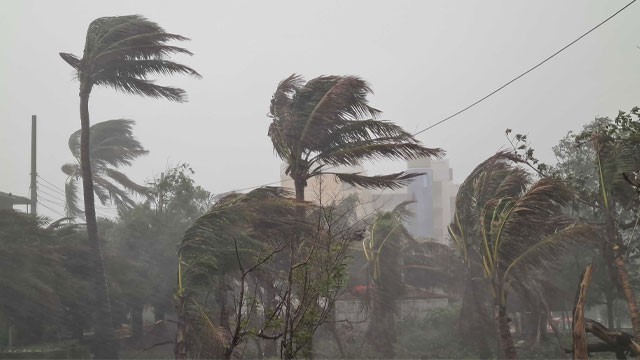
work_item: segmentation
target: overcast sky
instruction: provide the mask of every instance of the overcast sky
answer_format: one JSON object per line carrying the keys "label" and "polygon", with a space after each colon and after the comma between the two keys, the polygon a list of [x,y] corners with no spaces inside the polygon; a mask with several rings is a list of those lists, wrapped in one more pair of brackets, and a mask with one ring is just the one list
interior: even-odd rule
{"label": "overcast sky", "polygon": [[[116,93],[110,89],[94,89],[90,101],[91,123],[120,118],[136,120],[135,134],[151,153],[124,171],[137,181],[144,182],[171,165],[186,161],[196,172],[196,181],[214,194],[279,180],[279,164],[267,134],[269,100],[279,81],[294,72],[308,79],[324,74],[357,75],[369,81],[375,93],[370,104],[384,111],[383,118],[396,122],[411,131],[420,130],[465,107],[564,46],[626,4],[628,0],[604,1],[235,1],[196,2],[140,1],[2,1],[0,10],[0,191],[27,196],[29,184],[30,115],[38,115],[38,175],[62,189],[66,180],[60,165],[73,160],[66,143],[70,134],[79,128],[78,87],[71,68],[58,56],[59,51],[82,55],[87,26],[95,17],[140,14],[160,24],[166,31],[190,37],[192,41],[178,44],[191,50],[195,56],[178,58],[204,75],[202,80],[183,77],[161,78],[160,83],[183,87],[189,93],[189,102],[182,104]],[[505,128],[527,134],[544,161],[554,163],[551,147],[570,130],[577,129],[597,116],[611,116],[640,104],[640,4],[636,4],[542,67],[471,110],[418,136],[426,146],[444,148],[459,183],[477,164],[506,145]],[[367,166],[370,174],[404,169],[406,164],[387,162]],[[63,212],[53,190],[44,188],[51,208]],[[60,217],[43,208],[45,215]]]}

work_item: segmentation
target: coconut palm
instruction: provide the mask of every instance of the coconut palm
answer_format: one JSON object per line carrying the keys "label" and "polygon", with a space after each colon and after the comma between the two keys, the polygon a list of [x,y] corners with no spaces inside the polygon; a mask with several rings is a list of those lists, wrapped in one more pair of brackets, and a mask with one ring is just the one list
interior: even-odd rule
{"label": "coconut palm", "polygon": [[185,93],[183,89],[155,84],[148,76],[155,75],[185,74],[199,76],[197,72],[189,67],[169,60],[168,56],[172,54],[191,54],[187,49],[166,44],[172,40],[182,41],[188,39],[182,36],[165,32],[159,25],[139,15],[104,17],[94,20],[88,27],[83,56],[79,57],[68,53],[59,54],[75,70],[79,84],[81,130],[80,139],[80,163],[83,182],[84,207],[89,243],[92,248],[96,270],[94,295],[99,310],[96,317],[96,337],[101,340],[95,342],[94,354],[98,358],[116,358],[117,354],[112,327],[109,295],[103,266],[95,212],[94,195],[94,181],[90,159],[91,155],[90,135],[89,99],[93,86],[108,86],[125,93],[164,98],[179,102],[185,100]]}
{"label": "coconut palm", "polygon": [[388,121],[377,120],[381,112],[368,105],[367,95],[371,94],[372,90],[364,80],[353,76],[321,76],[305,83],[301,76],[294,74],[280,82],[272,98],[269,115],[272,119],[268,134],[272,141],[275,152],[287,165],[285,172],[293,179],[296,192],[296,199],[304,201],[304,190],[308,179],[325,174],[335,175],[342,182],[367,188],[397,188],[407,184],[413,177],[421,175],[401,172],[392,174],[376,176],[368,176],[356,173],[340,173],[329,171],[334,166],[356,166],[362,161],[388,158],[393,159],[411,159],[423,157],[440,157],[444,152],[440,149],[432,149],[422,146],[418,140],[398,126]]}
{"label": "coconut palm", "polygon": [[377,216],[372,224],[369,236],[363,240],[363,248],[371,283],[368,287],[368,302],[366,307],[370,309],[371,319],[366,333],[367,339],[374,348],[378,352],[385,358],[391,358],[395,357],[394,346],[396,340],[395,317],[397,310],[396,302],[404,293],[405,289],[402,279],[402,261],[401,257],[402,247],[412,238],[403,224],[409,214],[405,207],[411,202],[402,202],[391,211],[382,213]]}
{"label": "coconut palm", "polygon": [[477,167],[460,187],[454,219],[449,231],[459,252],[469,267],[479,263],[494,304],[494,320],[502,352],[506,358],[512,359],[517,357],[509,327],[506,310],[508,293],[512,290],[522,293],[531,293],[538,289],[545,273],[565,254],[569,244],[590,241],[595,237],[592,227],[578,224],[563,214],[563,208],[573,200],[573,192],[558,179],[550,177],[533,182],[530,175],[520,168],[511,165],[508,154],[498,153]]}
{"label": "coconut palm", "polygon": [[[144,186],[134,182],[115,168],[131,165],[132,161],[148,152],[132,134],[132,126],[136,123],[132,120],[118,119],[98,123],[90,126],[90,154],[94,186],[94,192],[102,204],[113,203],[119,208],[130,209],[135,203],[129,194],[148,195],[148,189]],[[76,161],[75,163],[67,163],[62,166],[62,170],[68,177],[65,185],[66,205],[68,216],[79,216],[82,212],[78,206],[77,183],[82,176],[80,161],[80,129],[71,135],[69,139],[69,148]]]}

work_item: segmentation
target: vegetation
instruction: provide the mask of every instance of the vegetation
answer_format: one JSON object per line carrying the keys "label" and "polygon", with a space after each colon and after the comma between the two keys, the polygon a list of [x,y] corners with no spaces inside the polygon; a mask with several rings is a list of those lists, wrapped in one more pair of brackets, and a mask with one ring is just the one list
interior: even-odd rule
{"label": "vegetation", "polygon": [[[122,210],[132,208],[135,204],[129,193],[139,194],[144,196],[149,194],[147,188],[134,182],[116,168],[123,166],[130,166],[133,160],[148,153],[137,139],[133,136],[132,129],[135,121],[123,119],[117,119],[94,124],[90,128],[90,155],[95,194],[103,205],[112,203]],[[77,162],[64,164],[61,169],[68,177],[65,187],[67,214],[71,217],[81,215],[82,211],[78,206],[77,189],[77,181],[82,178],[80,162],[80,141],[81,129],[71,135],[69,139],[69,149]]]}
{"label": "vegetation", "polygon": [[[332,175],[338,182],[366,189],[399,189],[429,174],[401,172],[373,177],[347,169],[370,160],[440,158],[444,150],[424,147],[411,133],[380,117],[381,112],[369,105],[370,85],[360,77],[329,75],[306,81],[295,73],[279,83],[271,100],[269,136],[294,185],[292,191],[274,186],[214,196],[194,181],[194,171],[185,163],[168,168],[142,185],[131,180],[121,169],[148,152],[133,135],[133,121],[120,118],[90,125],[88,105],[93,86],[105,85],[126,93],[183,101],[187,98],[183,89],[155,84],[151,76],[181,74],[200,77],[196,71],[169,58],[192,53],[169,42],[187,40],[138,15],[98,18],[89,25],[83,56],[59,54],[75,70],[79,84],[81,128],[70,136],[68,146],[76,162],[63,165],[68,218],[54,220],[0,209],[0,358],[115,358],[124,353],[132,357],[217,358],[558,358],[574,351],[574,358],[606,352],[617,358],[640,355],[640,310],[637,303],[640,207],[640,108],[620,113],[615,119],[599,118],[563,138],[553,150],[558,161],[553,166],[538,161],[526,135],[505,133],[513,149],[499,152],[478,165],[459,187],[448,232],[450,241],[414,238],[407,225],[409,201],[367,213],[357,194],[309,202],[304,193],[310,178]],[[117,218],[96,218],[94,200],[117,206]],[[573,341],[589,332],[601,342]],[[77,182],[83,183],[83,207],[78,203]],[[73,222],[84,212],[85,223]],[[579,275],[588,264],[589,276]],[[583,280],[581,296],[574,294]]]}

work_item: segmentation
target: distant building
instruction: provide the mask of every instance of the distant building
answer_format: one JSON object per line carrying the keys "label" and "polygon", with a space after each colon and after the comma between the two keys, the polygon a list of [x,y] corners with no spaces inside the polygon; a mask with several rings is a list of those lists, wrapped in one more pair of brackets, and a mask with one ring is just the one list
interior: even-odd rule
{"label": "distant building", "polygon": [[[339,182],[333,175],[324,175],[309,179],[305,192],[305,200],[313,202],[327,204],[341,200],[352,194],[357,194],[362,205],[358,210],[358,216],[364,216],[379,211],[390,211],[399,204],[406,201],[414,201],[407,207],[415,215],[407,221],[407,229],[416,239],[432,239],[442,243],[446,243],[447,235],[447,226],[451,222],[455,208],[455,199],[459,186],[453,183],[453,173],[448,160],[434,160],[426,158],[407,161],[407,172],[423,174],[412,181],[407,187],[395,190],[367,190]],[[286,165],[281,166],[281,187],[293,189],[293,183],[285,173]],[[334,171],[355,172],[366,174],[362,166],[334,169]]]}
{"label": "distant building", "polygon": [[13,205],[31,205],[31,200],[27,198],[0,191],[0,210],[13,209]]}

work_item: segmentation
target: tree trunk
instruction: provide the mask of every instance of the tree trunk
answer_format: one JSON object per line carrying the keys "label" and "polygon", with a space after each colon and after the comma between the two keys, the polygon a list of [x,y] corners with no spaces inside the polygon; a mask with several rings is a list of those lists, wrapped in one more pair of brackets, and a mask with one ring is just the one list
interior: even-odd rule
{"label": "tree trunk", "polygon": [[584,315],[587,290],[591,282],[593,270],[593,264],[588,264],[581,277],[573,312],[573,349],[574,359],[588,359],[587,345],[586,328]]}
{"label": "tree trunk", "polygon": [[607,324],[610,330],[615,328],[615,322],[613,310],[613,306],[614,298],[609,294],[605,294],[606,303],[607,317]]}
{"label": "tree trunk", "polygon": [[[187,346],[188,326],[186,317],[184,316],[185,298],[184,294],[178,293],[175,297],[175,305],[177,317],[177,323],[176,338],[175,342],[174,351],[175,360],[183,360],[187,359]],[[180,292],[183,289],[179,289]]]}
{"label": "tree trunk", "polygon": [[632,288],[629,275],[623,258],[621,254],[616,254],[615,261],[616,268],[619,275],[621,287],[627,301],[632,324],[634,337],[640,339],[640,311],[635,297],[633,288]]}
{"label": "tree trunk", "polygon": [[131,311],[132,333],[133,339],[137,341],[141,341],[143,334],[143,313],[144,305],[139,303],[131,305]]}
{"label": "tree trunk", "polygon": [[299,201],[304,201],[305,199],[305,194],[306,180],[299,178],[293,178],[294,182],[296,200]]}
{"label": "tree trunk", "polygon": [[640,338],[640,313],[634,291],[631,285],[629,276],[624,259],[622,242],[612,214],[613,208],[606,209],[605,234],[606,243],[605,246],[605,254],[608,258],[609,268],[612,272],[614,266],[617,273],[618,284],[624,295],[627,303],[632,324],[634,337]]}
{"label": "tree trunk", "polygon": [[92,253],[93,273],[93,298],[95,309],[95,322],[94,326],[95,332],[93,344],[93,351],[95,358],[104,359],[118,359],[117,344],[113,329],[110,296],[104,267],[104,263],[98,231],[95,207],[92,172],[90,158],[90,122],[88,104],[91,87],[81,80],[80,97],[81,137],[80,152],[85,214],[89,245]]}
{"label": "tree trunk", "polygon": [[505,306],[504,305],[496,304],[494,307],[495,322],[498,332],[498,337],[501,350],[505,360],[517,359],[517,353],[513,341],[510,330],[509,320],[508,319]]}
{"label": "tree trunk", "polygon": [[487,300],[480,291],[471,277],[467,275],[463,292],[463,296],[459,320],[458,321],[458,331],[461,337],[467,341],[476,352],[480,359],[488,359],[493,357],[487,341],[486,332],[487,326],[491,326],[491,322],[487,316],[487,312],[484,306]]}

